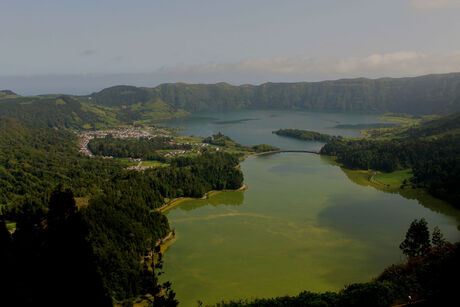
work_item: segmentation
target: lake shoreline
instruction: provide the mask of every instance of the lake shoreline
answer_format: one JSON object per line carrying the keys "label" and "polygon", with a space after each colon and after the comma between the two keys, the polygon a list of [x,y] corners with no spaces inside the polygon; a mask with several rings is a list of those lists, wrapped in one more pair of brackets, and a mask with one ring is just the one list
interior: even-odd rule
{"label": "lake shoreline", "polygon": [[[165,279],[174,283],[178,299],[186,306],[193,306],[197,299],[207,298],[208,304],[219,300],[220,296],[245,297],[251,295],[266,296],[269,288],[272,296],[298,292],[297,285],[303,285],[303,289],[319,291],[332,291],[348,283],[369,280],[362,277],[380,273],[384,267],[396,262],[399,258],[397,246],[408,223],[415,218],[426,217],[430,225],[442,224],[442,231],[449,237],[457,237],[456,230],[457,225],[450,222],[446,227],[443,215],[450,214],[442,205],[438,212],[435,205],[424,208],[412,199],[380,192],[368,184],[369,173],[361,173],[362,183],[366,179],[367,189],[346,178],[338,163],[329,163],[330,157],[295,154],[271,155],[248,159],[240,164],[245,176],[245,181],[252,189],[247,193],[224,193],[211,200],[202,201],[196,200],[185,203],[181,207],[166,213],[179,238],[164,249]],[[272,270],[289,273],[289,286],[278,290],[278,285],[263,280]],[[363,216],[371,220],[366,225],[366,231],[354,231],[355,224],[350,217]],[[247,281],[245,273],[255,268],[258,273],[256,286]],[[339,272],[354,272],[349,275],[342,274],[340,278],[321,279],[326,269],[333,275]],[[278,258],[294,254],[298,256],[280,265]],[[345,260],[338,256],[333,256],[332,260],[324,255],[338,255],[342,252],[353,257]],[[382,219],[396,221],[395,225],[383,226],[378,222]],[[332,197],[326,201],[316,201],[312,198],[324,195]],[[206,288],[215,280],[225,287]],[[291,200],[283,200],[297,190],[299,194]],[[361,269],[355,274],[356,263],[361,263]],[[335,227],[343,221],[347,222],[344,228]],[[306,259],[316,265],[304,266]],[[381,241],[373,240],[375,232]],[[274,241],[279,250],[273,251]],[[337,259],[337,265],[328,265]],[[300,182],[302,189],[297,189]],[[235,279],[240,284],[234,285]],[[405,189],[411,193],[413,189]],[[231,274],[231,278],[223,278]]]}
{"label": "lake shoreline", "polygon": [[212,190],[211,190],[207,192],[201,197],[183,197],[175,198],[170,201],[166,204],[156,209],[158,211],[162,213],[163,213],[185,201],[190,200],[204,200],[209,199],[209,198],[222,192],[236,192],[246,190],[249,188],[246,184],[242,183],[244,184],[240,187],[241,188],[235,189]]}
{"label": "lake shoreline", "polygon": [[[205,200],[210,198],[222,192],[237,192],[246,190],[249,188],[244,182],[241,187],[237,189],[212,190],[207,192],[200,198],[188,197],[184,197],[176,198],[170,201],[162,207],[156,209],[158,212],[163,213],[169,210],[183,202],[189,200]],[[173,244],[177,237],[176,231],[172,230],[164,237],[157,240],[156,246],[160,246],[160,254],[164,254],[169,247],[169,246]]]}

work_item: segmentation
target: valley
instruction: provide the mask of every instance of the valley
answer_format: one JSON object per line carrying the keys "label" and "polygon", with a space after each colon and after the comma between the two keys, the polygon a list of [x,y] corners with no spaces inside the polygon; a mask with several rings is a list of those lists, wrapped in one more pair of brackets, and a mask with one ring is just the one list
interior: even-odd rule
{"label": "valley", "polygon": [[[266,109],[209,110],[174,116],[156,117],[142,123],[130,115],[134,107],[124,113],[123,105],[106,105],[107,100],[115,103],[119,98],[100,100],[98,105],[88,108],[96,99],[57,96],[53,97],[25,98],[5,92],[0,108],[15,119],[2,118],[2,192],[1,205],[6,227],[16,243],[16,233],[34,237],[40,232],[45,244],[54,236],[43,226],[48,219],[48,193],[73,194],[77,213],[88,226],[88,243],[94,250],[98,268],[106,266],[114,259],[119,259],[99,277],[107,288],[100,288],[102,300],[110,289],[112,299],[121,304],[137,301],[179,301],[182,306],[192,306],[198,301],[209,304],[225,301],[289,295],[293,297],[305,289],[315,292],[333,291],[342,294],[344,285],[357,283],[363,286],[392,264],[401,262],[402,254],[397,248],[410,221],[422,218],[432,227],[438,226],[448,241],[459,241],[460,214],[455,204],[456,169],[444,163],[455,163],[457,149],[458,113],[447,115],[412,115],[363,111]],[[445,170],[428,177],[422,170],[434,169],[417,164],[432,153],[431,163],[437,163],[442,150]],[[39,258],[31,262],[38,274],[45,268]],[[142,283],[128,290],[124,285],[130,280],[138,280]],[[13,245],[12,253],[21,253],[24,245]],[[32,115],[38,108],[43,111],[49,107],[52,112]],[[36,214],[35,220],[25,219],[31,210]],[[38,248],[34,254],[49,253],[47,249]],[[108,242],[107,233],[116,240]],[[156,270],[155,259],[161,259]],[[153,296],[144,297],[145,290]],[[10,266],[17,267],[23,260]],[[128,244],[133,238],[137,244]],[[114,117],[108,118],[109,110]]]}

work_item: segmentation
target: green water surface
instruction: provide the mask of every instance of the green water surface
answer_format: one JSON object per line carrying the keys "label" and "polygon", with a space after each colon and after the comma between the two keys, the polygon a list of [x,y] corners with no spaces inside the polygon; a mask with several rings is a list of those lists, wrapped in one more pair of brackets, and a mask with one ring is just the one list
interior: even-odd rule
{"label": "green water surface", "polygon": [[425,217],[431,227],[438,225],[449,240],[460,240],[458,228],[460,218],[459,211],[442,202],[425,195],[425,203],[431,204],[429,209],[415,199],[408,199],[398,194],[387,193],[368,186],[358,184],[349,179],[342,169],[326,158],[314,154],[284,153],[250,158],[241,164],[249,189],[242,192],[223,192],[207,200],[194,200],[184,202],[167,213],[170,223],[177,231],[177,239],[165,253],[165,274],[163,278],[172,282],[181,306],[196,306],[197,299],[207,303],[215,303],[223,299],[279,296],[287,294],[294,295],[305,289],[313,291],[337,290],[349,283],[367,281],[378,274],[387,265],[399,262],[403,259],[398,248],[411,221],[415,218]]}
{"label": "green water surface", "polygon": [[[241,192],[223,192],[207,200],[196,200],[184,202],[167,213],[171,226],[176,229],[177,239],[165,253],[164,279],[172,282],[181,306],[196,306],[197,299],[210,304],[226,299],[295,295],[303,290],[318,291],[337,290],[350,283],[367,281],[378,274],[389,264],[401,262],[403,258],[398,248],[411,221],[416,218],[426,218],[431,228],[438,225],[450,241],[460,240],[460,211],[420,190],[382,191],[370,186],[366,177],[340,168],[328,158],[313,154],[284,153],[250,158],[240,164],[249,190]],[[282,128],[306,129],[336,135],[355,137],[361,135],[359,130],[333,128],[341,124],[366,124],[382,122],[376,114],[262,110],[243,110],[227,112],[206,112],[170,122],[165,125],[186,127],[182,133],[198,136],[208,136],[219,131],[246,145],[266,143],[285,149],[318,150],[324,143],[303,141],[273,134],[272,131]]]}

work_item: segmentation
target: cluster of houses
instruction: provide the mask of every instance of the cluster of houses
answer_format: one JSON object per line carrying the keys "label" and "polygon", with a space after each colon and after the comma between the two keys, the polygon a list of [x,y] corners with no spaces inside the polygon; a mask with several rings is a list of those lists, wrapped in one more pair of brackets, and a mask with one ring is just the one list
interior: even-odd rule
{"label": "cluster of houses", "polygon": [[94,157],[94,156],[90,150],[88,148],[88,144],[90,140],[94,138],[93,136],[89,135],[80,135],[79,150],[79,152],[90,157]]}
{"label": "cluster of houses", "polygon": [[[94,154],[89,150],[88,145],[91,139],[98,138],[104,138],[110,134],[113,138],[145,138],[149,139],[159,137],[170,137],[167,131],[151,127],[147,127],[147,129],[130,128],[111,130],[106,130],[86,131],[79,134],[80,139],[79,146],[79,150],[81,153],[90,157],[94,157]],[[199,148],[194,150],[176,150],[169,152],[164,155],[166,157],[172,157],[193,152],[200,153]],[[139,164],[126,168],[132,170],[142,170],[150,167],[151,166],[141,167],[143,161],[139,158],[135,159],[133,157],[128,159],[133,162],[137,162]],[[170,140],[169,144],[174,145],[188,145],[200,147],[208,147],[209,143],[193,143],[187,142],[183,143]],[[103,156],[102,159],[109,159],[114,158],[111,156]],[[214,148],[215,150],[219,150],[219,148]]]}
{"label": "cluster of houses", "polygon": [[[155,130],[156,134],[152,134],[150,131],[156,129],[152,127],[147,127],[147,129],[131,128],[120,129],[112,130],[105,130],[87,131],[79,134],[80,140],[79,144],[80,152],[88,156],[92,157],[94,156],[88,148],[88,144],[91,139],[96,138],[103,138],[110,134],[114,138],[147,138],[149,139],[159,137],[170,137],[166,130],[158,129]],[[104,158],[109,158],[108,156]]]}
{"label": "cluster of houses", "polygon": [[174,150],[176,151],[172,151],[165,154],[164,157],[171,157],[184,154],[192,152],[193,151],[187,150]]}
{"label": "cluster of houses", "polygon": [[[173,157],[179,155],[181,155],[194,152],[198,154],[201,154],[201,151],[198,149],[194,149],[196,150],[176,150],[169,152],[164,155],[164,157]],[[193,143],[193,145],[202,147],[209,146],[209,144],[203,143]],[[213,149],[217,151],[218,151],[221,149],[217,147],[210,147]]]}

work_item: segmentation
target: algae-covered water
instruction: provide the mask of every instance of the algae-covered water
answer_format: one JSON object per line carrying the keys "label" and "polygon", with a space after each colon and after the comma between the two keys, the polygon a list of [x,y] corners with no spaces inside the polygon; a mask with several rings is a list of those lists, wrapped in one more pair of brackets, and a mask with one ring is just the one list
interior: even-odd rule
{"label": "algae-covered water", "polygon": [[[172,282],[181,306],[195,306],[198,300],[208,303],[215,303],[223,299],[270,297],[288,294],[293,296],[303,290],[318,291],[337,290],[350,283],[368,281],[389,264],[400,262],[403,258],[398,248],[411,221],[416,218],[425,217],[431,228],[438,225],[449,240],[459,240],[460,212],[447,204],[432,198],[418,191],[406,191],[404,195],[388,193],[366,185],[351,173],[343,170],[329,159],[318,155],[297,153],[283,153],[249,158],[241,164],[248,190],[240,192],[222,192],[207,200],[194,200],[186,201],[167,212],[171,226],[175,228],[178,237],[164,255],[164,279]],[[297,141],[288,139],[285,144],[291,149]],[[354,115],[356,124],[362,122],[360,115]],[[236,126],[249,123],[244,121],[232,124]],[[233,138],[239,141],[235,128]],[[260,138],[273,138],[263,133]],[[269,116],[264,125],[270,126]],[[261,143],[248,140],[248,144]],[[279,143],[270,143],[281,147]]]}

